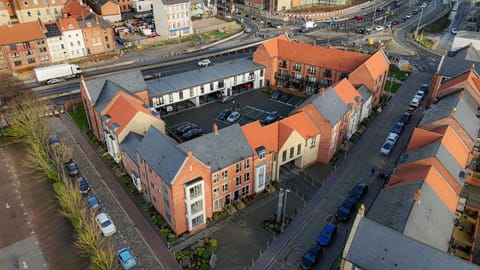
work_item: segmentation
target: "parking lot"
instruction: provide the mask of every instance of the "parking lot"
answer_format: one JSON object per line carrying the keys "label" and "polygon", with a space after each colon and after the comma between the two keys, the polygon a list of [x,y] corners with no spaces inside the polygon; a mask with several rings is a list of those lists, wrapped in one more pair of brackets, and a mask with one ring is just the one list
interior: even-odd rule
{"label": "parking lot", "polygon": [[179,141],[181,141],[181,134],[176,132],[176,128],[185,123],[192,123],[201,128],[205,134],[211,132],[214,123],[216,123],[220,129],[230,125],[226,119],[220,119],[219,115],[223,110],[238,111],[240,115],[239,119],[235,121],[242,125],[258,120],[262,121],[271,112],[276,110],[279,114],[281,119],[286,117],[305,100],[296,96],[292,96],[287,100],[283,101],[271,99],[270,95],[259,90],[253,90],[242,93],[233,97],[224,103],[213,101],[198,108],[193,108],[163,117],[167,127],[171,134]]}

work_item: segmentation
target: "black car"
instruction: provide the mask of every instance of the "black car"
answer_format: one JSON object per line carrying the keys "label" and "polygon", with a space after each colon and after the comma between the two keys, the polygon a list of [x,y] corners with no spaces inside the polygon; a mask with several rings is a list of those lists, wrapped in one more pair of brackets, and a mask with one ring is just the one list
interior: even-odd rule
{"label": "black car", "polygon": [[404,124],[401,122],[397,122],[393,128],[392,128],[391,132],[400,135],[403,130]]}
{"label": "black car", "polygon": [[368,185],[364,183],[359,183],[351,190],[350,195],[353,198],[358,202],[363,196],[367,191],[368,189]]}
{"label": "black car", "polygon": [[78,178],[77,179],[77,183],[79,187],[80,193],[85,194],[86,194],[90,191],[90,187],[88,182],[87,181],[85,177],[81,176]]}
{"label": "black car", "polygon": [[49,138],[48,144],[51,145],[57,145],[61,144],[61,141],[59,137],[60,136],[54,135],[53,136]]}
{"label": "black car", "polygon": [[354,209],[356,205],[356,201],[353,197],[349,197],[345,199],[342,204],[338,209],[335,214],[335,218],[339,221],[342,222],[346,222],[348,219],[351,213]]}
{"label": "black car", "polygon": [[291,99],[293,95],[290,93],[282,93],[280,97],[279,98],[280,101],[285,102],[286,102]]}
{"label": "black car", "polygon": [[203,130],[201,128],[197,128],[197,127],[189,130],[183,134],[182,133],[182,138],[185,140],[189,140],[200,136],[203,135]]}
{"label": "black car", "polygon": [[194,128],[198,128],[196,127],[198,126],[192,123],[186,122],[188,123],[184,123],[177,127],[176,130],[179,134],[182,134]]}
{"label": "black car", "polygon": [[276,100],[281,96],[282,92],[277,90],[278,91],[274,91],[271,95],[270,98],[274,100]]}
{"label": "black car", "polygon": [[407,124],[410,119],[410,113],[406,112],[404,113],[403,113],[399,120],[399,122],[404,123],[402,124]]}
{"label": "black car", "polygon": [[232,112],[228,109],[226,109],[222,111],[218,114],[217,118],[218,120],[222,120],[222,121],[226,120],[229,115]]}
{"label": "black car", "polygon": [[70,176],[75,176],[79,175],[80,172],[78,167],[76,163],[72,161],[72,162],[67,163],[65,166],[67,173]]}

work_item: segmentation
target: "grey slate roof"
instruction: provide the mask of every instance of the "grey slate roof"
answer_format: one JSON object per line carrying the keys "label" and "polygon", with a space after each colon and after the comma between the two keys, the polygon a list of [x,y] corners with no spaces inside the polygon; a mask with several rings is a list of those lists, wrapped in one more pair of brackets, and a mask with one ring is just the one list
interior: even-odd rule
{"label": "grey slate roof", "polygon": [[95,14],[91,13],[83,20],[81,19],[77,19],[77,23],[78,23],[80,28],[87,28],[97,26],[97,25],[101,27],[102,29],[106,29],[111,27],[109,23],[103,19],[99,17],[95,18]]}
{"label": "grey slate roof", "polygon": [[400,159],[399,164],[403,164],[425,159],[431,157],[436,157],[441,163],[449,172],[454,179],[463,187],[465,179],[460,178],[459,173],[465,169],[461,166],[448,150],[441,142],[438,142],[404,153]]}
{"label": "grey slate roof", "polygon": [[[104,90],[108,92],[106,95],[101,97],[101,99],[106,99],[107,104],[113,96],[112,94],[114,91],[115,95],[119,90],[124,90],[131,93],[135,93],[146,89],[146,85],[142,75],[140,71],[133,71],[131,72],[126,72],[103,78],[94,79],[90,80],[85,80],[86,89],[90,96],[92,102],[95,106],[100,98],[100,96]],[[109,82],[108,86],[106,82]],[[106,102],[104,100],[100,102]]]}
{"label": "grey slate roof", "polygon": [[176,4],[189,2],[189,0],[162,0],[162,2],[166,5],[171,5]]}
{"label": "grey slate roof", "polygon": [[137,149],[138,153],[145,161],[162,179],[166,183],[170,185],[172,183],[181,167],[184,163],[187,157],[186,153],[176,146],[176,143],[166,135],[157,130],[154,126],[151,125]]}
{"label": "grey slate roof", "polygon": [[475,66],[475,70],[480,73],[480,53],[472,46],[468,45],[455,51],[450,51],[444,59],[442,66],[440,68],[440,75],[449,77],[453,77],[470,69],[473,63]]}
{"label": "grey slate roof", "polygon": [[147,81],[147,86],[150,96],[157,96],[184,89],[186,89],[231,77],[235,75],[251,72],[263,68],[263,66],[255,63],[249,58],[243,58],[238,60],[201,68],[190,71],[177,74],[171,76],[163,77]]}
{"label": "grey slate roof", "polygon": [[318,110],[323,117],[329,122],[331,126],[334,126],[350,109],[337,94],[331,86],[325,89],[323,96],[321,93],[313,95],[304,101],[298,108],[301,108],[309,104],[313,104]]}
{"label": "grey slate roof", "polygon": [[423,116],[418,126],[422,126],[442,119],[449,117],[453,110],[457,106],[459,99],[459,92],[455,92],[447,96],[442,97],[437,104],[433,104],[429,109],[425,111]]}
{"label": "grey slate roof", "polygon": [[241,129],[238,123],[219,130],[217,135],[210,133],[198,138],[183,143],[178,146],[184,150],[184,151],[191,150],[194,156],[208,166],[210,166],[212,172],[217,171],[253,155],[253,151],[250,147],[248,142]]}
{"label": "grey slate roof", "polygon": [[357,91],[361,94],[363,101],[368,100],[372,94],[370,90],[369,91],[368,87],[363,84],[361,86],[357,88]]}
{"label": "grey slate roof", "polygon": [[470,137],[475,141],[479,135],[480,123],[480,119],[476,115],[478,106],[472,96],[465,90],[462,97],[459,101],[457,105],[455,115],[454,117],[465,130]]}
{"label": "grey slate roof", "polygon": [[121,149],[137,164],[137,160],[136,151],[143,137],[143,136],[134,132],[129,132],[128,134],[120,144]]}
{"label": "grey slate roof", "polygon": [[431,247],[393,230],[366,218],[362,218],[353,237],[352,242],[345,259],[362,269],[373,270],[385,270],[389,269],[402,270],[453,270],[467,270],[480,269],[478,266],[439,250]]}
{"label": "grey slate roof", "polygon": [[[450,239],[454,225],[454,216],[447,207],[433,190],[427,182],[422,180],[412,183],[402,184],[384,189],[380,193],[369,212],[367,216],[372,220],[398,231],[417,240],[440,250],[444,251],[448,250],[448,243]],[[417,189],[421,189],[421,197],[415,202],[413,197]]]}

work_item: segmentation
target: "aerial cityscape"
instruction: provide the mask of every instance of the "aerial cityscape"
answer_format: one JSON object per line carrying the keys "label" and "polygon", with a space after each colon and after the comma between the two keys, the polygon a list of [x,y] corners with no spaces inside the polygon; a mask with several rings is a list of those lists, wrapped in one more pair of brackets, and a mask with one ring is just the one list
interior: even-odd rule
{"label": "aerial cityscape", "polygon": [[480,269],[480,23],[480,3],[475,1],[407,0],[335,1],[199,0],[0,0],[0,180],[1,186],[0,269],[102,269],[232,269],[336,269],[341,270]]}

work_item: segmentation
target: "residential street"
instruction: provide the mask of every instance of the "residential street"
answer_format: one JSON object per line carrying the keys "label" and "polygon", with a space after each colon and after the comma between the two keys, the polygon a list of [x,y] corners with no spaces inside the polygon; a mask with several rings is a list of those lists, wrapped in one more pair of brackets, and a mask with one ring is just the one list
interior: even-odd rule
{"label": "residential street", "polygon": [[[355,185],[360,182],[365,182],[370,186],[369,191],[363,200],[368,210],[384,183],[379,181],[375,174],[372,175],[371,169],[375,167],[375,172],[381,171],[386,172],[392,171],[414,128],[420,119],[422,110],[417,110],[400,137],[391,155],[387,157],[379,155],[378,152],[391,128],[398,120],[400,116],[407,108],[409,102],[421,84],[431,82],[433,75],[426,73],[412,74],[402,86],[368,128],[345,158],[337,167],[324,186],[314,195],[312,199],[287,229],[255,263],[251,269],[291,269],[297,267],[305,251],[315,242],[318,235],[327,222],[332,219],[337,208]],[[349,231],[351,224],[347,222],[346,226],[340,225],[338,234],[332,246],[327,248],[315,269],[330,269],[340,255]]]}

